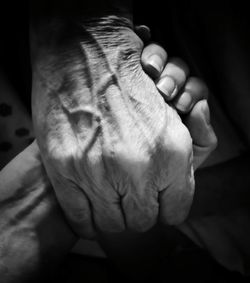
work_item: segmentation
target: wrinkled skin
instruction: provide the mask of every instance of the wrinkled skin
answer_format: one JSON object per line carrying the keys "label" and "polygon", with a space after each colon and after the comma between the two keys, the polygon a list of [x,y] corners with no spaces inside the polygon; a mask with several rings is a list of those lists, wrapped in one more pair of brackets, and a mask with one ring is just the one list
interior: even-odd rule
{"label": "wrinkled skin", "polygon": [[111,17],[98,22],[88,22],[73,31],[68,34],[60,33],[60,44],[54,44],[53,39],[47,45],[39,44],[38,51],[33,58],[33,116],[36,135],[46,169],[55,190],[58,199],[71,225],[80,236],[92,237],[97,229],[106,232],[118,232],[128,229],[135,231],[146,231],[154,225],[159,217],[165,224],[180,224],[186,217],[190,207],[194,190],[194,184],[192,162],[192,141],[188,131],[174,109],[166,104],[158,92],[153,81],[143,72],[140,63],[140,56],[143,46],[141,41],[125,22]]}

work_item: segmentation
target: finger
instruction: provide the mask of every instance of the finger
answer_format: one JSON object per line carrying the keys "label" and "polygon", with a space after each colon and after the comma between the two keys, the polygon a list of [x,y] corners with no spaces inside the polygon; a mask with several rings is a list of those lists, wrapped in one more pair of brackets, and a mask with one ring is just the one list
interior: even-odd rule
{"label": "finger", "polygon": [[[99,195],[92,189],[93,193],[91,199],[93,204],[94,220],[99,232],[106,233],[120,233],[126,230],[130,230],[134,232],[143,232],[148,230],[156,223],[158,214],[158,192],[151,188],[150,184],[146,185],[147,176],[141,181],[142,178],[139,178],[140,181],[130,181],[129,183],[118,185],[116,189],[110,184],[115,183],[107,176],[107,182],[104,183],[105,190],[96,200],[95,198]],[[112,161],[106,162],[105,166],[112,166]],[[126,173],[122,171],[117,171],[117,175],[120,174],[124,175]],[[102,204],[95,207],[96,203]],[[156,172],[154,176],[158,176]],[[116,170],[114,167],[112,171]]]}
{"label": "finger", "polygon": [[62,180],[62,178],[58,179],[52,178],[52,183],[58,200],[64,212],[66,217],[69,221],[69,223],[76,234],[83,238],[90,239],[95,239],[96,235],[90,204],[88,199],[81,189],[73,183],[67,180]]}
{"label": "finger", "polygon": [[187,81],[183,89],[180,94],[179,93],[175,99],[174,98],[173,104],[178,111],[182,113],[186,113],[190,112],[194,105],[200,100],[207,99],[208,97],[208,89],[205,83],[201,80],[195,77],[190,77]]}
{"label": "finger", "polygon": [[134,29],[136,33],[141,39],[144,43],[146,43],[150,40],[151,36],[150,28],[148,26],[144,25],[136,25]]}
{"label": "finger", "polygon": [[130,190],[122,198],[122,205],[125,216],[126,221],[127,229],[134,232],[144,232],[148,230],[154,226],[157,222],[159,206],[158,199],[158,192],[153,189],[151,184],[143,184],[141,183],[136,186],[130,185]]}
{"label": "finger", "polygon": [[168,130],[168,143],[170,143],[167,148],[169,153],[166,156],[166,165],[161,169],[167,173],[163,189],[159,192],[160,211],[159,215],[160,217],[160,221],[169,225],[177,225],[184,221],[187,216],[191,206],[193,198],[194,190],[193,158],[192,145],[192,141],[188,129],[180,122],[173,127],[172,130]]}
{"label": "finger", "polygon": [[[82,182],[81,187],[70,185],[66,190],[71,195],[66,195],[66,192],[61,189],[66,189],[62,186],[58,189],[60,190],[59,201],[62,205],[69,220],[72,225],[72,227],[77,234],[83,238],[92,239],[96,237],[97,232],[102,232],[117,233],[125,230],[124,219],[122,214],[119,200],[114,200],[114,197],[109,194],[114,190],[109,184],[102,183],[106,190],[100,194],[100,186],[96,186],[93,179],[89,182],[85,179],[84,185]],[[87,175],[86,179],[88,179]]]}
{"label": "finger", "polygon": [[189,73],[189,70],[186,64],[181,59],[177,58],[173,58],[168,61],[168,62],[160,76],[160,77],[156,85],[158,89],[163,96],[165,100],[169,101],[173,99],[177,94],[181,88],[184,84]]}
{"label": "finger", "polygon": [[217,144],[217,138],[213,129],[210,123],[210,116],[208,104],[206,100],[202,100],[195,104],[195,105],[190,113],[183,121],[187,127],[193,140],[194,164],[194,169],[197,169],[205,160],[212,151],[216,148]]}
{"label": "finger", "polygon": [[167,54],[165,50],[159,45],[154,43],[151,43],[143,49],[141,57],[141,63],[144,70],[151,78],[155,80],[156,79],[160,77],[161,73],[162,72],[167,60]]}
{"label": "finger", "polygon": [[106,172],[111,172],[115,175],[118,175],[117,165],[114,161],[112,156],[103,151],[102,158],[99,162],[92,163],[88,162],[88,165],[84,168],[85,174],[83,181],[81,185],[87,195],[90,202],[92,211],[93,219],[95,227],[98,232],[109,233],[117,233],[121,232],[125,230],[125,222],[121,207],[120,197],[117,191],[118,191],[119,184],[112,179],[113,174],[109,174]]}
{"label": "finger", "polygon": [[194,182],[193,167],[192,156],[186,158],[177,152],[175,157],[167,169],[169,173],[170,183],[165,189],[161,191],[159,195],[160,207],[160,221],[165,224],[170,225],[177,225],[183,222],[186,218],[189,212],[192,203],[194,191]]}
{"label": "finger", "polygon": [[[124,216],[122,213],[120,202],[120,199],[116,198],[118,199],[112,201],[110,200],[110,196],[103,196],[92,194],[91,199],[94,220],[96,228],[98,232],[107,233],[119,233],[124,231],[126,227],[125,226]],[[105,189],[110,192],[108,183],[106,186],[105,184]],[[111,186],[110,189],[112,189]]]}

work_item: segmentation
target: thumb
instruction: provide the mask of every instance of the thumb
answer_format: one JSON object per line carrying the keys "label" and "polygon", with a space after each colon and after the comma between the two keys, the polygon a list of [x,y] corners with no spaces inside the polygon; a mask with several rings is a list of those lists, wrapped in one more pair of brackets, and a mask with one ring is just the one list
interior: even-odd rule
{"label": "thumb", "polygon": [[217,138],[213,129],[210,123],[210,115],[209,108],[206,98],[196,103],[189,115],[184,119],[184,123],[188,129],[193,140],[194,164],[194,169],[197,169],[205,160],[212,151],[216,148],[217,144]]}

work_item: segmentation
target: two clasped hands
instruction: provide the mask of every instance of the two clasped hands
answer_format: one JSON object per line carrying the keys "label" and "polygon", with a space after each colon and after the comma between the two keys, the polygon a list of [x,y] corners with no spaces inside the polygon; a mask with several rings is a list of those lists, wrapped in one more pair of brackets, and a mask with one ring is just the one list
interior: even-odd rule
{"label": "two clasped hands", "polygon": [[210,124],[209,110],[207,102],[208,90],[205,84],[198,78],[189,76],[189,68],[180,58],[169,58],[165,50],[157,44],[153,43],[144,46],[142,40],[148,32],[144,26],[134,28],[128,19],[115,16],[107,16],[98,19],[86,20],[80,25],[65,28],[65,23],[59,23],[48,38],[47,34],[41,36],[33,35],[33,58],[32,107],[36,141],[23,151],[0,172],[0,179],[1,243],[9,253],[1,259],[0,272],[7,278],[22,278],[39,269],[43,257],[58,259],[70,249],[78,236],[85,238],[94,238],[99,233],[121,233],[126,230],[137,232],[147,231],[159,221],[164,224],[177,225],[184,221],[190,208],[194,191],[194,172],[216,146],[216,136]]}

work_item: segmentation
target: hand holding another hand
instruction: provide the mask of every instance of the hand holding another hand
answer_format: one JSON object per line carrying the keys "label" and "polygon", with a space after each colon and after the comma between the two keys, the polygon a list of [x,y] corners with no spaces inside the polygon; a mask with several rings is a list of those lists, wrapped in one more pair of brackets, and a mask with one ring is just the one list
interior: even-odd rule
{"label": "hand holding another hand", "polygon": [[[174,107],[167,104],[161,96],[153,81],[146,75],[141,67],[140,60],[143,44],[128,24],[120,19],[109,17],[97,22],[88,22],[60,34],[60,47],[56,41],[48,48],[43,46],[39,51],[33,64],[33,117],[38,142],[46,169],[60,203],[70,223],[79,236],[92,237],[96,230],[107,232],[119,232],[127,229],[135,231],[144,231],[152,227],[159,217],[162,222],[170,224],[178,224],[184,220],[190,207],[194,190],[192,148],[192,142],[188,129],[182,122]],[[184,78],[177,82],[175,94],[171,94],[173,99],[183,85],[191,87],[194,83],[185,83],[187,74],[183,68]],[[192,110],[189,117],[193,117],[203,106],[201,102],[199,107],[193,105],[203,96],[198,95],[187,111]],[[177,76],[182,68],[177,62],[167,63],[163,74],[172,68]],[[186,124],[189,128],[191,135],[195,137],[195,127],[192,118],[187,118]],[[170,87],[172,82],[163,83]]]}

